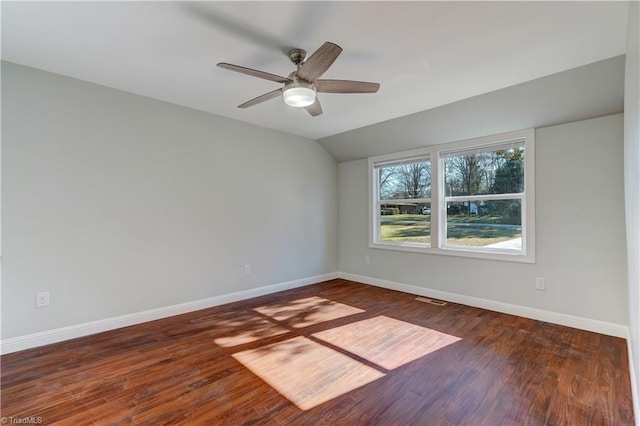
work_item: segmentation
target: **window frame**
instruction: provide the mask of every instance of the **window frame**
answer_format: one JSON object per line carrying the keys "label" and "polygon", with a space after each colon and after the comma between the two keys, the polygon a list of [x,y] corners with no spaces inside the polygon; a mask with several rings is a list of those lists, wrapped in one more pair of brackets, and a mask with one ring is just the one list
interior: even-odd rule
{"label": "window frame", "polygon": [[[535,263],[535,129],[521,130],[425,147],[419,149],[371,157],[368,158],[369,214],[369,248],[464,257],[527,263]],[[380,240],[380,210],[378,166],[381,164],[404,161],[410,162],[413,158],[420,159],[428,158],[431,170],[431,199],[412,199],[395,201],[416,203],[431,202],[430,231],[430,243],[402,242],[386,242]],[[523,140],[525,149],[524,169],[524,192],[516,194],[490,194],[462,196],[445,196],[444,167],[444,155],[455,151],[491,149],[516,140]],[[467,247],[446,244],[446,202],[476,200],[495,200],[500,198],[521,199],[521,226],[522,246],[521,250],[480,247]]]}

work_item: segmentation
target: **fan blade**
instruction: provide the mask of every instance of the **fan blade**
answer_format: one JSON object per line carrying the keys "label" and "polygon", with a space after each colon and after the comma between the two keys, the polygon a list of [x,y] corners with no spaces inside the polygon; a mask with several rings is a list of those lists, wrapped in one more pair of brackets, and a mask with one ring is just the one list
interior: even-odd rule
{"label": "fan blade", "polygon": [[281,88],[264,94],[248,101],[238,106],[238,108],[247,108],[266,101],[278,97],[283,92]]}
{"label": "fan blade", "polygon": [[265,72],[253,69],[231,64],[227,63],[218,63],[217,66],[222,68],[241,73],[255,77],[264,79],[280,83],[286,83],[292,81],[288,78],[283,77]]}
{"label": "fan blade", "polygon": [[304,108],[309,112],[309,114],[313,116],[317,116],[322,114],[322,108],[318,99],[316,98],[315,102],[311,105]]}
{"label": "fan blade", "polygon": [[342,51],[342,47],[330,42],[325,42],[322,46],[311,55],[301,66],[297,72],[298,77],[309,82],[313,82],[323,74],[330,67],[340,54]]}
{"label": "fan blade", "polygon": [[376,93],[380,87],[379,83],[364,82],[360,81],[340,80],[321,80],[316,81],[315,85],[318,92],[329,93]]}

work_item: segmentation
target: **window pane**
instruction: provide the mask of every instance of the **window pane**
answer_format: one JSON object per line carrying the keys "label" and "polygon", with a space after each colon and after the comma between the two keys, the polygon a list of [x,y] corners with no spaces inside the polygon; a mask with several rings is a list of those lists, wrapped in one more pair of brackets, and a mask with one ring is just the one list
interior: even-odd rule
{"label": "window pane", "polygon": [[431,170],[429,161],[416,162],[385,167],[379,167],[378,170],[380,186],[379,193],[380,200],[399,199],[426,198],[431,198]]}
{"label": "window pane", "polygon": [[380,207],[380,241],[387,242],[394,242],[430,243],[430,228],[431,212],[430,203],[404,203],[400,204],[385,204]]}
{"label": "window pane", "polygon": [[524,191],[524,159],[525,153],[524,146],[506,149],[481,151],[460,155],[456,155],[445,158],[445,196],[456,196],[490,194],[520,193]]}
{"label": "window pane", "polygon": [[506,200],[453,202],[447,202],[447,245],[511,249],[522,250],[522,225],[521,200],[517,199]]}

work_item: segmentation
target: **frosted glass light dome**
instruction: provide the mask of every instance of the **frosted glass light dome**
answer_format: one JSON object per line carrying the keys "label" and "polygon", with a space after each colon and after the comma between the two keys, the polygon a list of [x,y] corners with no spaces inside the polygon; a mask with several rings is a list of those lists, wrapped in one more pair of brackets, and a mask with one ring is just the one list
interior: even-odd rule
{"label": "frosted glass light dome", "polygon": [[283,91],[283,97],[286,104],[293,107],[304,107],[312,105],[315,101],[316,95],[316,91],[313,84],[294,78],[293,82],[286,85]]}

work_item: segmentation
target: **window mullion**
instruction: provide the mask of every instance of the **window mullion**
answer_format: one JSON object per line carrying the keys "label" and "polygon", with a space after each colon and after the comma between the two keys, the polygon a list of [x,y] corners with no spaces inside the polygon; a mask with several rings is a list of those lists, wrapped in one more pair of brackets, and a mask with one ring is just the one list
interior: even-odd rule
{"label": "window mullion", "polygon": [[438,156],[437,152],[433,151],[431,154],[431,172],[432,186],[431,219],[430,227],[431,237],[431,247],[440,247],[441,236],[440,232],[442,220],[441,218],[442,192],[442,176],[441,178],[442,163]]}

